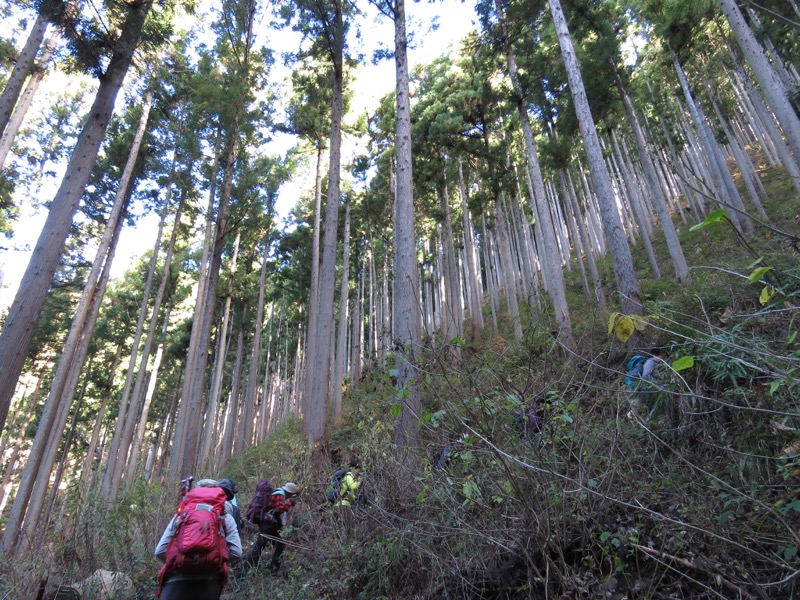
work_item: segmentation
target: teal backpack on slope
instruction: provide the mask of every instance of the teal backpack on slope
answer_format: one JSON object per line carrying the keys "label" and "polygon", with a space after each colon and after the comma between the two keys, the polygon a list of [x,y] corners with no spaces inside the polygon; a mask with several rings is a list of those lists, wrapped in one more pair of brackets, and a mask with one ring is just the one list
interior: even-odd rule
{"label": "teal backpack on slope", "polygon": [[647,360],[646,357],[639,355],[634,355],[628,362],[626,368],[626,376],[624,382],[627,387],[632,391],[634,391],[642,375],[644,364]]}

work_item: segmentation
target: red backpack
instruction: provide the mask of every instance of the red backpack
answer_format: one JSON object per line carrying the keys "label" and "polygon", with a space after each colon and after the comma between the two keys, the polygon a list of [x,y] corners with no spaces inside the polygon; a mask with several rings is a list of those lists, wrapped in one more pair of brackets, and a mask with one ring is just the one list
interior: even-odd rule
{"label": "red backpack", "polygon": [[209,488],[199,487],[188,492],[179,506],[175,520],[175,530],[167,549],[164,566],[158,576],[159,588],[163,585],[164,575],[202,575],[219,573],[223,583],[227,580],[229,556],[226,541],[224,522],[225,491],[219,487]]}
{"label": "red backpack", "polygon": [[255,488],[255,492],[246,512],[246,516],[247,520],[256,525],[271,522],[274,518],[274,510],[271,515],[268,506],[269,501],[274,489],[268,480],[263,480],[258,482]]}

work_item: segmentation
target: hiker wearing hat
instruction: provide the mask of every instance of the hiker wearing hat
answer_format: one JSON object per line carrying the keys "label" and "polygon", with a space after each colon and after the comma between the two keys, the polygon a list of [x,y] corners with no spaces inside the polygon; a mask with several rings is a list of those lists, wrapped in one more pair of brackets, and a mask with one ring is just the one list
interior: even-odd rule
{"label": "hiker wearing hat", "polygon": [[354,459],[350,461],[348,471],[342,479],[339,489],[339,498],[335,505],[338,506],[349,506],[355,504],[358,489],[361,484],[361,465],[359,459]]}
{"label": "hiker wearing hat", "polygon": [[263,518],[259,524],[259,535],[254,546],[243,559],[237,574],[240,577],[246,573],[249,568],[258,566],[263,548],[271,541],[274,545],[274,551],[270,562],[269,569],[273,574],[277,572],[280,566],[281,556],[285,548],[285,544],[280,537],[280,531],[287,520],[288,512],[295,504],[294,497],[299,494],[299,488],[295,483],[287,482],[282,487],[274,489],[267,502],[268,518]]}
{"label": "hiker wearing hat", "polygon": [[238,489],[234,481],[230,479],[220,479],[216,484],[225,491],[227,500],[226,504],[230,505],[232,518],[233,517],[240,535],[244,526],[244,522],[235,496],[238,492]]}

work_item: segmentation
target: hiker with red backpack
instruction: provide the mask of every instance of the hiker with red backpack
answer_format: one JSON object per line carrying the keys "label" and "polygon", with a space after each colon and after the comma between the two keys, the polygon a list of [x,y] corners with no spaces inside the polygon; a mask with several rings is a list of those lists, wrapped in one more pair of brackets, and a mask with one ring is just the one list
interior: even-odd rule
{"label": "hiker with red backpack", "polygon": [[270,572],[277,573],[281,563],[281,557],[286,545],[280,537],[280,530],[286,522],[288,516],[288,512],[295,504],[294,498],[300,491],[296,483],[288,482],[279,488],[273,490],[268,481],[262,481],[257,484],[255,494],[247,510],[246,517],[249,522],[258,527],[259,534],[253,547],[244,557],[236,573],[237,578],[242,577],[249,569],[257,566],[264,548],[271,542],[274,548],[269,567]]}
{"label": "hiker with red backpack", "polygon": [[153,554],[165,563],[158,576],[158,597],[162,600],[219,600],[228,576],[228,562],[241,557],[242,549],[237,527],[229,507],[226,511],[226,493],[213,478],[199,481],[196,488],[186,491],[174,517],[170,520]]}

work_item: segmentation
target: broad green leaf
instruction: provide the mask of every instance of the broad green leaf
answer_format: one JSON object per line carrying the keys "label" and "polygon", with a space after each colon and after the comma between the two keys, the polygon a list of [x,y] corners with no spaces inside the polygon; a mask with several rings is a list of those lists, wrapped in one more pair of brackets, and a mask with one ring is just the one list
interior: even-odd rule
{"label": "broad green leaf", "polygon": [[634,333],[635,327],[633,319],[626,315],[621,315],[617,321],[615,328],[616,335],[621,342],[626,342],[631,336]]}
{"label": "broad green leaf", "polygon": [[567,414],[563,414],[562,413],[561,418],[569,423],[573,423],[574,421],[573,417]]}
{"label": "broad green leaf", "polygon": [[759,267],[752,272],[749,276],[749,280],[751,284],[757,283],[766,273],[772,270],[772,267]]}
{"label": "broad green leaf", "polygon": [[674,370],[679,371],[688,369],[693,367],[695,363],[695,359],[694,356],[684,356],[674,361],[671,366]]}
{"label": "broad green leaf", "polygon": [[422,504],[424,501],[426,497],[426,490],[423,489],[418,495],[416,499],[417,504]]}
{"label": "broad green leaf", "polygon": [[724,209],[716,209],[709,214],[704,221],[695,225],[690,227],[690,231],[696,231],[704,228],[714,223],[727,219],[726,213]]}
{"label": "broad green leaf", "polygon": [[771,286],[765,286],[762,290],[760,295],[759,300],[762,305],[765,305],[771,301],[775,294],[775,289]]}
{"label": "broad green leaf", "polygon": [[391,413],[393,417],[398,417],[403,411],[403,406],[400,404],[396,404],[391,406]]}

